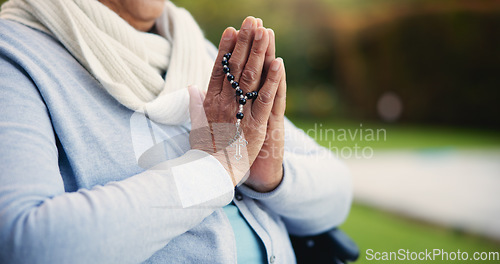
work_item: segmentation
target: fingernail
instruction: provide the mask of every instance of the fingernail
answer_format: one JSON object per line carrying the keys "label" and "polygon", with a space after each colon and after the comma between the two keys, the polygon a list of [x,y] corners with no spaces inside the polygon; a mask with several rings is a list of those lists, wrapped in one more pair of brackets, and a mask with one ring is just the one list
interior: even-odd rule
{"label": "fingernail", "polygon": [[258,23],[263,26],[263,20],[261,18],[257,18]]}
{"label": "fingernail", "polygon": [[247,17],[244,21],[242,25],[242,29],[250,29],[252,27],[254,18],[252,17]]}
{"label": "fingernail", "polygon": [[272,62],[271,69],[273,71],[278,71],[283,61],[281,58],[278,58]]}
{"label": "fingernail", "polygon": [[263,28],[259,28],[256,33],[255,38],[255,40],[261,40],[263,36],[263,32],[264,30]]}
{"label": "fingernail", "polygon": [[223,34],[223,39],[226,40],[230,40],[232,39],[234,34],[234,30],[230,27],[226,29]]}

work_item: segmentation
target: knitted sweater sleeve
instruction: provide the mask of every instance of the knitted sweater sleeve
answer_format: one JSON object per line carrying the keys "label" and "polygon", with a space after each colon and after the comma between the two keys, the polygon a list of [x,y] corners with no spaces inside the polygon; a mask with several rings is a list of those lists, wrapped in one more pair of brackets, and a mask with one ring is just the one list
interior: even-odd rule
{"label": "knitted sweater sleeve", "polygon": [[59,170],[57,144],[49,113],[36,87],[21,66],[9,59],[9,50],[4,50],[0,56],[0,263],[135,263],[144,261],[174,238],[194,227],[215,210],[229,203],[233,196],[233,187],[230,177],[222,166],[215,158],[201,151],[191,150],[179,158],[167,161],[147,171],[122,180],[74,192],[65,192],[63,180]]}

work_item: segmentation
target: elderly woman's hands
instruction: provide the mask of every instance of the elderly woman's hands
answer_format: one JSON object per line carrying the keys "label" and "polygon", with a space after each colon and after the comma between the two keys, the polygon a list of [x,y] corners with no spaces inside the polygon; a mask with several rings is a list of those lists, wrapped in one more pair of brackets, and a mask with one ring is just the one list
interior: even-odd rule
{"label": "elderly woman's hands", "polygon": [[[272,31],[262,27],[262,21],[249,16],[243,23],[239,33],[233,28],[229,28],[223,33],[218,54],[206,96],[190,86],[192,130],[190,137],[191,148],[206,151],[218,159],[233,177],[233,181],[235,185],[242,179],[252,164],[251,175],[247,182],[249,186],[259,191],[267,191],[275,188],[282,178],[283,120],[286,87],[283,61],[274,57],[274,35]],[[235,135],[235,125],[238,106],[234,89],[226,79],[221,66],[222,57],[228,52],[233,52],[229,64],[232,73],[244,92],[259,91],[259,96],[254,100],[248,100],[243,110],[244,116],[241,125],[243,130],[244,138],[248,143],[243,149],[245,158],[238,161],[233,158],[238,148],[229,144]],[[264,155],[277,148],[280,155],[269,157]]]}

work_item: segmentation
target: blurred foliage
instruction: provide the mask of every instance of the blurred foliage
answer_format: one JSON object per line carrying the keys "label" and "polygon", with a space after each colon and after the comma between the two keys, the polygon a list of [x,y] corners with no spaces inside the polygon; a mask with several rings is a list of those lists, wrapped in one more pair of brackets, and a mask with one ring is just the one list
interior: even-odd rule
{"label": "blurred foliage", "polygon": [[226,25],[238,28],[245,16],[250,15],[263,18],[265,26],[275,28],[279,56],[283,56],[287,66],[289,89],[287,115],[302,116],[363,118],[373,120],[380,118],[375,107],[382,93],[390,91],[400,96],[403,106],[403,113],[400,120],[417,123],[439,123],[500,128],[500,107],[495,106],[500,96],[500,80],[497,76],[500,69],[500,36],[495,32],[500,26],[500,6],[498,1],[424,0],[314,0],[236,1],[222,0],[217,2],[177,0],[177,4],[187,8],[199,22],[210,40],[217,43]]}
{"label": "blurred foliage", "polygon": [[[448,8],[442,4],[427,8],[421,7],[422,11],[399,18],[395,21],[383,22],[376,26],[368,25],[359,28],[349,43],[350,56],[342,61],[346,68],[351,67],[351,73],[343,75],[342,83],[347,95],[346,99],[352,102],[352,110],[357,112],[363,117],[376,118],[375,107],[379,96],[385,92],[394,92],[400,96],[404,107],[402,119],[421,123],[425,122],[500,127],[500,108],[496,105],[500,96],[500,80],[497,75],[500,70],[500,36],[496,33],[500,25],[500,11],[490,10],[485,7],[476,10],[466,6],[458,9]],[[357,65],[352,68],[352,61],[357,61]],[[393,12],[400,10],[396,8]]]}

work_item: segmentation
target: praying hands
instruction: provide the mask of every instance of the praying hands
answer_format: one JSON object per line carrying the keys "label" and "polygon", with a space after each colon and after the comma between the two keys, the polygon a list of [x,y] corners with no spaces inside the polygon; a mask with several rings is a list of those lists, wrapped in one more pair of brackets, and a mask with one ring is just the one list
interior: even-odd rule
{"label": "praying hands", "polygon": [[[283,59],[275,57],[275,38],[273,30],[264,28],[262,20],[248,16],[244,21],[239,32],[231,27],[226,29],[223,34],[219,46],[219,52],[212,72],[212,76],[206,94],[193,87],[188,88],[191,96],[190,109],[192,124],[192,131],[190,135],[191,148],[206,151],[219,160],[233,178],[234,186],[243,181],[246,185],[259,192],[267,192],[276,188],[282,180],[283,174],[284,128],[284,116],[286,101],[286,79]],[[258,96],[252,99],[251,92],[257,92]]]}

